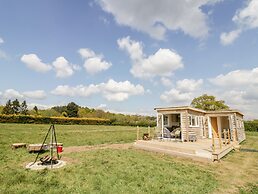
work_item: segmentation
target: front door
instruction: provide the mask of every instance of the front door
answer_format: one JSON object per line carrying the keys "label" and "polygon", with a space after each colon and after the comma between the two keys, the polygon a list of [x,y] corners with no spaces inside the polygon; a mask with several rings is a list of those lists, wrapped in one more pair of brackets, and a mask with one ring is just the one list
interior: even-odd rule
{"label": "front door", "polygon": [[212,129],[216,132],[217,137],[218,135],[218,128],[217,121],[217,117],[211,117],[211,125]]}

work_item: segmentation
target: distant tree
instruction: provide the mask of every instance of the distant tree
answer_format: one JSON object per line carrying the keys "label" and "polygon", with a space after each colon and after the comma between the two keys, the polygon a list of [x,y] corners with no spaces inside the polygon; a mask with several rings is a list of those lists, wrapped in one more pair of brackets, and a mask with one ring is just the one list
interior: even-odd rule
{"label": "distant tree", "polygon": [[27,115],[28,113],[28,107],[26,101],[24,100],[21,105],[20,108],[20,113],[24,115]]}
{"label": "distant tree", "polygon": [[60,113],[61,115],[64,111],[65,113],[67,109],[67,106],[55,106],[50,109],[52,109]]}
{"label": "distant tree", "polygon": [[68,117],[68,116],[67,112],[62,112],[62,116],[64,117]]}
{"label": "distant tree", "polygon": [[0,105],[0,113],[2,113],[3,109],[5,106],[4,105]]}
{"label": "distant tree", "polygon": [[61,115],[61,113],[60,113],[55,110],[51,108],[50,109],[40,110],[38,110],[38,114],[44,117],[60,117]]}
{"label": "distant tree", "polygon": [[8,114],[6,115],[10,114],[14,114],[14,112],[12,108],[12,105],[11,100],[8,100],[2,111],[2,114]]}
{"label": "distant tree", "polygon": [[211,95],[211,96],[204,94],[204,95],[194,98],[191,103],[191,106],[197,108],[210,111],[221,110],[225,110],[229,109],[229,105],[228,107],[223,100],[216,100],[216,97]]}
{"label": "distant tree", "polygon": [[38,107],[36,106],[34,106],[33,110],[34,110],[37,115],[38,115]]}
{"label": "distant tree", "polygon": [[68,117],[78,117],[79,106],[73,102],[71,102],[66,106],[66,110]]}
{"label": "distant tree", "polygon": [[20,103],[18,99],[14,99],[16,100],[12,101],[12,105],[13,113],[15,114],[19,114],[20,112],[20,107],[21,109],[20,104]]}

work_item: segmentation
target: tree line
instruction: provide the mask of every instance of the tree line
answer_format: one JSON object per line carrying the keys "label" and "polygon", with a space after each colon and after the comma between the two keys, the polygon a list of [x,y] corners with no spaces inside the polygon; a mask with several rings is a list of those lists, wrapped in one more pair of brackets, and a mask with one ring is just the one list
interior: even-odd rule
{"label": "tree line", "polygon": [[10,100],[8,100],[2,111],[2,114],[7,114],[5,115],[13,114],[17,114],[15,115],[19,114],[26,115],[28,114],[28,108],[27,104],[25,100],[20,104],[19,100],[17,99],[16,99],[12,101]]}
{"label": "tree line", "polygon": [[[108,119],[114,125],[126,125],[137,126],[135,125],[144,126],[156,126],[156,117],[151,116],[133,115],[127,115],[119,113],[113,113],[99,109],[90,108],[86,107],[82,107],[73,102],[68,103],[67,105],[61,106],[55,106],[51,108],[43,110],[39,109],[36,105],[32,110],[28,110],[27,104],[25,100],[20,103],[18,99],[12,100],[14,101],[8,100],[5,106],[0,106],[0,113],[7,115],[30,115],[46,117],[57,117],[80,118],[93,118]],[[229,106],[225,104],[224,100],[217,100],[216,97],[209,95],[205,94],[200,96],[193,99],[190,105],[193,107],[205,110],[229,110]],[[245,126],[246,130],[251,131],[258,131],[258,119],[253,121],[245,121]]]}
{"label": "tree line", "polygon": [[29,115],[47,117],[56,117],[79,118],[91,118],[108,119],[114,125],[124,125],[137,126],[135,125],[144,126],[156,126],[156,117],[149,116],[135,115],[129,115],[118,113],[113,113],[106,111],[98,109],[91,108],[85,107],[80,106],[73,102],[68,103],[67,105],[61,106],[55,106],[48,109],[39,109],[36,105],[32,110],[28,110],[26,100],[21,103],[16,98],[14,101],[8,100],[5,106],[0,106],[0,113],[7,115]]}

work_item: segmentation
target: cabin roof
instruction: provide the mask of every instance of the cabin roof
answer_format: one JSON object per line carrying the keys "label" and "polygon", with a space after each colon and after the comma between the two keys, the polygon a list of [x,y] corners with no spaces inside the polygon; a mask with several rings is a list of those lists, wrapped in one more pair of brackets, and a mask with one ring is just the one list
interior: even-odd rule
{"label": "cabin roof", "polygon": [[207,111],[200,109],[189,106],[178,106],[176,107],[158,107],[154,108],[154,110],[159,111],[175,111],[186,110],[190,110],[203,113],[208,114],[224,114],[233,113],[237,113],[243,116],[243,113],[239,112],[241,111],[235,110],[227,110],[211,111]]}

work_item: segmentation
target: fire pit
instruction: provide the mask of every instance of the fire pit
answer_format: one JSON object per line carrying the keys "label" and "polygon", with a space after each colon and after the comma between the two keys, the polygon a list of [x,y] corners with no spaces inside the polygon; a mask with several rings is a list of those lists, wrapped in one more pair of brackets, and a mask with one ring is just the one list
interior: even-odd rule
{"label": "fire pit", "polygon": [[[65,161],[60,160],[60,158],[61,158],[59,154],[62,152],[62,143],[57,143],[56,133],[55,132],[55,128],[53,124],[52,124],[49,129],[46,135],[42,144],[38,144],[32,148],[36,147],[38,152],[38,153],[34,162],[29,163],[26,167],[27,169],[36,170],[46,169],[46,168],[50,169],[63,167],[66,163]],[[45,143],[49,135],[50,133],[50,142],[48,147],[50,155],[47,155],[41,158],[40,157],[40,161],[37,161],[40,155],[40,151],[42,151],[45,146],[46,148],[46,144]],[[33,151],[35,150],[34,148]]]}
{"label": "fire pit", "polygon": [[52,163],[43,163],[40,161],[33,163],[35,162],[32,162],[26,165],[26,169],[35,170],[51,169],[60,168],[66,165],[66,162],[61,160],[55,160],[55,162],[51,164]]}

